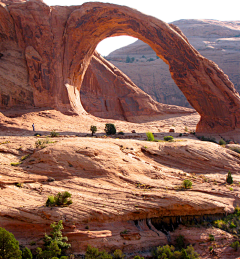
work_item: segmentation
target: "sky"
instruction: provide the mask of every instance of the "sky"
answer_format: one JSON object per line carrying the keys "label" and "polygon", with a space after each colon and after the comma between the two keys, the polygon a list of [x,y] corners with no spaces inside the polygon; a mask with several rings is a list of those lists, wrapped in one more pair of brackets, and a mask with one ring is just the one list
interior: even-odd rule
{"label": "sky", "polygon": [[[184,19],[212,19],[224,21],[240,21],[240,0],[199,0],[201,1],[193,0],[116,0],[102,1],[100,0],[96,1],[88,0],[90,1],[76,0],[44,0],[45,3],[50,6],[57,5],[65,6],[68,5],[81,5],[86,2],[96,2],[111,3],[115,4],[128,6],[146,14],[153,16],[165,22],[169,23],[177,20]],[[120,36],[106,39],[99,43],[97,47],[97,51],[103,56],[107,56],[110,52],[134,42],[137,39],[127,36]]]}

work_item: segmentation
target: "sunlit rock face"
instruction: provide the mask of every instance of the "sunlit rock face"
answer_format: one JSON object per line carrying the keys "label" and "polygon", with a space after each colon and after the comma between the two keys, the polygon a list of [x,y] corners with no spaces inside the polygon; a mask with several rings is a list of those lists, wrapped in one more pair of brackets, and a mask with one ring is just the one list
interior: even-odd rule
{"label": "sunlit rock face", "polygon": [[[1,16],[1,46],[0,51],[3,55],[0,60],[1,64],[7,61],[16,54],[16,65],[12,63],[10,81],[1,93],[3,106],[7,104],[11,106],[20,104],[33,105],[40,107],[52,107],[62,111],[80,114],[85,112],[80,102],[80,90],[85,74],[98,43],[108,37],[122,35],[129,35],[140,39],[149,45],[164,62],[168,65],[172,78],[191,104],[202,117],[197,127],[197,132],[219,133],[236,130],[240,127],[239,117],[240,98],[233,85],[225,74],[220,70],[216,64],[200,55],[190,44],[181,31],[174,25],[169,25],[153,17],[148,16],[130,8],[111,4],[95,3],[87,3],[80,6],[60,7],[61,6],[50,7],[40,1],[30,1],[22,3],[14,3],[0,8]],[[153,100],[146,106],[150,113],[164,114]],[[135,110],[134,116],[140,115],[145,108],[142,103],[133,101],[133,106],[140,104]],[[24,84],[16,89],[16,94],[10,94],[9,89],[17,87],[19,77]],[[7,55],[10,48],[15,54]],[[21,88],[25,88],[20,96]],[[169,113],[173,112],[169,107]]]}

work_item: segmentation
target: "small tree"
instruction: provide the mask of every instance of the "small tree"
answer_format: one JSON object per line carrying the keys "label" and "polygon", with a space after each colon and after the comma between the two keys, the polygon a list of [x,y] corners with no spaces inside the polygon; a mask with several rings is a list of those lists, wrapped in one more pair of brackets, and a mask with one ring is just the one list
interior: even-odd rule
{"label": "small tree", "polygon": [[92,125],[90,128],[91,133],[92,131],[92,136],[95,135],[93,134],[97,132],[97,127]]}
{"label": "small tree", "polygon": [[[61,219],[58,223],[54,222],[49,226],[53,229],[52,230],[49,235],[45,234],[44,240],[44,244],[45,250],[41,250],[43,249],[38,247],[36,251],[38,255],[37,254],[37,258],[44,259],[52,258],[54,257],[59,258],[56,256],[62,255],[67,249],[71,247],[71,244],[69,244],[65,241],[68,241],[68,238],[62,236],[62,229],[64,229],[62,223]],[[63,258],[65,257],[60,257]]]}
{"label": "small tree", "polygon": [[147,139],[147,141],[154,141],[154,134],[153,136],[152,132],[148,132],[146,133]]}
{"label": "small tree", "polygon": [[105,131],[107,135],[112,135],[116,134],[116,128],[114,124],[108,123],[106,124],[105,125]]}
{"label": "small tree", "polygon": [[15,238],[13,234],[9,232],[5,229],[0,227],[0,258],[3,259],[21,259],[22,257],[22,253],[20,249],[19,248],[19,243]]}
{"label": "small tree", "polygon": [[228,171],[228,174],[226,178],[226,182],[229,184],[232,184],[233,183],[233,179],[231,175],[231,173],[232,172]]}

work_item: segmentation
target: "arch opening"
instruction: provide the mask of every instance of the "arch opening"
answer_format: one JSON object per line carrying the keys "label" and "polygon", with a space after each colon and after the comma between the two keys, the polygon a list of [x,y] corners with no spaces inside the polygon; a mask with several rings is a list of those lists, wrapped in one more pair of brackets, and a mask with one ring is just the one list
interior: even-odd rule
{"label": "arch opening", "polygon": [[[69,58],[64,60],[64,82],[69,86],[74,86],[79,92],[85,74],[95,49],[100,41],[106,38],[114,36],[125,35],[132,36],[139,39],[148,44],[169,67],[170,73],[174,81],[190,103],[201,116],[200,122],[197,127],[197,132],[226,132],[240,127],[239,119],[240,111],[235,108],[240,106],[240,98],[233,85],[225,74],[212,62],[201,56],[189,43],[187,39],[177,27],[173,25],[169,25],[153,17],[148,16],[130,8],[111,4],[102,4],[100,3],[94,4],[87,3],[82,5],[80,9],[75,10],[70,16],[66,28],[66,35],[65,56],[66,52]],[[69,95],[70,102],[74,102]]]}

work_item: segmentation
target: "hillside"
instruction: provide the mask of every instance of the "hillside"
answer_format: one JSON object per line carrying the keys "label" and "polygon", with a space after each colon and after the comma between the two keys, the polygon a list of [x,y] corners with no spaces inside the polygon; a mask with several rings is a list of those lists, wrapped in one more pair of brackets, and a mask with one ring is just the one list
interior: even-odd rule
{"label": "hillside", "polygon": [[[190,105],[182,93],[175,84],[170,75],[168,67],[162,60],[157,57],[155,52],[146,44],[139,40],[134,43],[110,53],[106,58],[111,62],[128,76],[129,76],[134,83],[144,91],[150,95],[156,101],[168,104],[172,104],[189,107]],[[240,92],[240,21],[227,22],[212,20],[180,20],[172,23],[179,27],[187,37],[189,41],[201,55],[215,62],[220,67],[233,83],[238,92]],[[133,63],[126,63],[128,56],[131,60],[127,60]]]}

